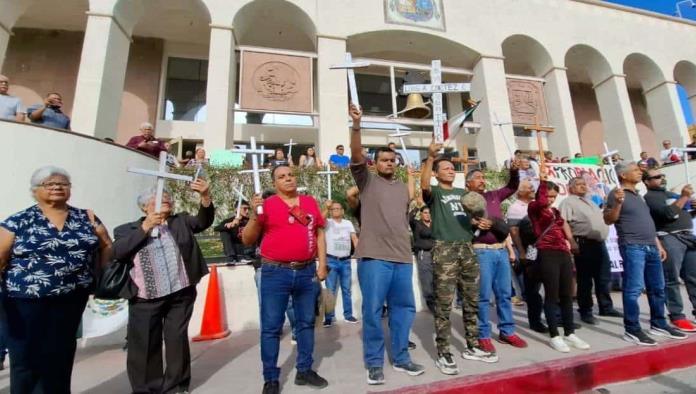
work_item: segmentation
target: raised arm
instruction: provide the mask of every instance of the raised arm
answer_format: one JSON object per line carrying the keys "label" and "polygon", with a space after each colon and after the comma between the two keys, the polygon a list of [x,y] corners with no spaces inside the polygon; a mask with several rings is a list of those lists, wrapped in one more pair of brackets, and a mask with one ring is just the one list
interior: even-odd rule
{"label": "raised arm", "polygon": [[429,194],[431,190],[431,185],[430,183],[432,175],[432,170],[435,159],[438,155],[443,146],[443,144],[436,143],[433,139],[429,145],[428,152],[428,156],[425,162],[421,168],[421,189],[424,194],[428,193]]}
{"label": "raised arm", "polygon": [[262,233],[263,227],[259,220],[257,213],[257,207],[263,205],[263,199],[260,195],[256,195],[252,197],[249,220],[247,224],[244,228],[242,234],[242,241],[245,246],[252,246],[256,244]]}
{"label": "raised arm", "polygon": [[610,225],[614,224],[618,221],[624,200],[625,196],[624,190],[619,188],[615,188],[610,194],[607,199],[606,206],[604,210],[604,218],[605,224]]}
{"label": "raised arm", "polygon": [[350,136],[351,158],[351,163],[358,164],[363,162],[367,159],[363,157],[361,139],[361,124],[362,112],[361,108],[356,107],[354,104],[350,104],[349,113],[353,123],[351,129]]}
{"label": "raised arm", "polygon": [[200,195],[200,207],[196,216],[189,216],[187,219],[187,223],[194,233],[202,232],[213,224],[215,212],[215,208],[209,193],[209,185],[204,179],[200,178],[191,184],[191,189],[199,193]]}

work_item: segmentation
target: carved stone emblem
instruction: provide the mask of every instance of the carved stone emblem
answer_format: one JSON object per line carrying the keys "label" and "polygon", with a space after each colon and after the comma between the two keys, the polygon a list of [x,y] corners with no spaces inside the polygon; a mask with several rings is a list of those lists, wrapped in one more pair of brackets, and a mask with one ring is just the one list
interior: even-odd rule
{"label": "carved stone emblem", "polygon": [[535,81],[515,79],[508,79],[507,82],[508,95],[511,109],[513,124],[520,125],[535,125],[537,118],[540,124],[544,125],[548,124],[547,113],[542,83],[539,81]]}
{"label": "carved stone emblem", "polygon": [[291,100],[299,90],[297,86],[300,80],[299,73],[293,68],[285,63],[276,61],[272,61],[263,64],[255,70],[253,77],[254,87],[258,94],[267,99],[272,101],[281,102]]}

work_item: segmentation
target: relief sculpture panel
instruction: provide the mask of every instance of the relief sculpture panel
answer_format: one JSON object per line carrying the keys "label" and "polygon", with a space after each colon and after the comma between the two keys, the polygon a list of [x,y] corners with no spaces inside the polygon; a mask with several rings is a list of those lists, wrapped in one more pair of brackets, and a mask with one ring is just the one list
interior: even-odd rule
{"label": "relief sculpture panel", "polygon": [[312,59],[307,57],[283,55],[248,51],[244,51],[242,55],[240,94],[240,106],[242,110],[259,110],[273,112],[288,112],[311,113],[313,109],[312,64]]}
{"label": "relief sculpture panel", "polygon": [[543,83],[540,81],[535,81],[507,78],[507,85],[508,94],[512,116],[512,121],[514,125],[531,125],[535,124],[537,120],[542,125],[548,125],[548,117],[543,88]]}

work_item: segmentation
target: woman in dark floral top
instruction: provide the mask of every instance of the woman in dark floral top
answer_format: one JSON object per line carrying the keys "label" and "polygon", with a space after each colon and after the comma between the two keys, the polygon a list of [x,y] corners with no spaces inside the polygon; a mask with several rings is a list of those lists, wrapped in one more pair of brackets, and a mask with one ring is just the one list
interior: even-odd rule
{"label": "woman in dark floral top", "polygon": [[3,304],[7,317],[7,342],[12,359],[10,375],[11,393],[49,392],[54,393],[69,393],[72,369],[76,345],[76,334],[92,283],[95,259],[100,255],[100,266],[110,255],[111,240],[105,228],[91,211],[73,207],[67,204],[71,194],[70,176],[65,170],[55,167],[43,167],[34,172],[31,179],[31,189],[37,204],[13,215],[0,223],[0,265],[3,269]]}

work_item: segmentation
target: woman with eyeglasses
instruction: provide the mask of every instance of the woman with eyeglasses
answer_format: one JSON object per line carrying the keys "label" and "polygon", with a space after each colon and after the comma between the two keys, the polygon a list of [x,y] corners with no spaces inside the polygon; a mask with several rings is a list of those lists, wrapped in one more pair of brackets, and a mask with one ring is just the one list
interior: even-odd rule
{"label": "woman with eyeglasses", "polygon": [[11,216],[0,223],[0,266],[3,270],[2,301],[7,320],[7,343],[11,359],[10,382],[11,393],[70,393],[71,376],[76,346],[76,335],[93,281],[93,272],[104,264],[110,256],[111,240],[106,229],[92,211],[74,207],[68,204],[71,194],[71,176],[62,168],[47,166],[36,170],[31,177],[31,190],[36,204]]}

